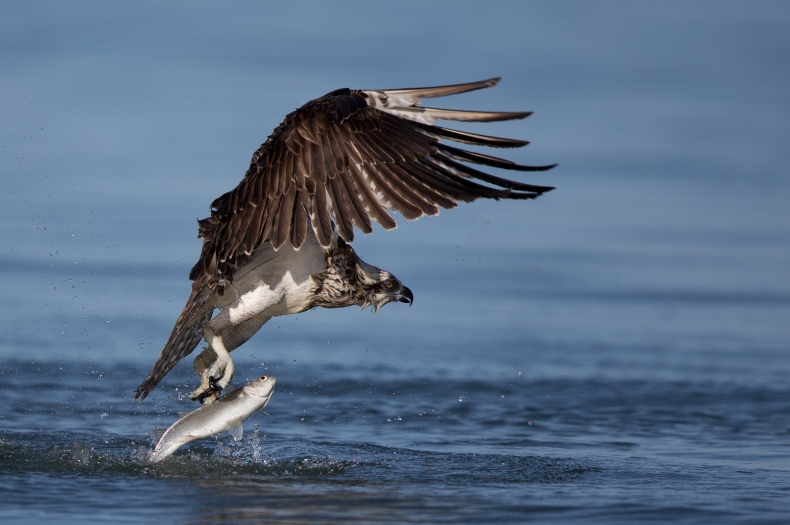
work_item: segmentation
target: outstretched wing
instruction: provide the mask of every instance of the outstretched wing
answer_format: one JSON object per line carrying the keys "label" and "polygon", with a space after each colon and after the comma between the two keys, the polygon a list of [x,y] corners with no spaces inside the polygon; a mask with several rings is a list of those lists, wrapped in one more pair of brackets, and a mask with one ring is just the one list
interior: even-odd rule
{"label": "outstretched wing", "polygon": [[526,184],[490,175],[471,167],[468,163],[520,171],[543,171],[555,166],[523,166],[504,159],[467,151],[444,144],[443,139],[473,145],[503,148],[524,146],[529,142],[482,135],[435,126],[436,120],[487,121],[518,119],[529,116],[531,112],[487,112],[438,109],[418,106],[420,99],[454,94],[494,86],[497,78],[473,83],[426,88],[369,91],[341,89],[310,102],[290,114],[254,154],[249,168],[239,186],[213,201],[211,217],[200,221],[200,236],[205,239],[200,259],[189,276],[192,280],[204,274],[213,283],[231,281],[236,268],[260,243],[269,242],[278,250],[287,240],[297,249],[302,245],[308,228],[312,228],[321,246],[328,247],[331,243],[334,221],[339,235],[347,242],[353,241],[355,227],[366,233],[372,232],[372,220],[389,230],[397,226],[390,212],[397,211],[408,220],[438,214],[440,208],[454,208],[459,201],[470,202],[480,198],[503,199],[532,199],[554,188]]}

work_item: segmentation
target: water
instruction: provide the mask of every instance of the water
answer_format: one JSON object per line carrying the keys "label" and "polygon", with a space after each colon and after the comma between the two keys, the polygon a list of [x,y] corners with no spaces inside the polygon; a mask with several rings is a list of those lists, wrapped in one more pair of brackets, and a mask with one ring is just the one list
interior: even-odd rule
{"label": "water", "polygon": [[[0,154],[3,300],[0,330],[0,518],[9,523],[152,523],[368,522],[785,523],[790,507],[790,224],[788,59],[790,10],[784,3],[596,4],[551,2],[474,4],[292,4],[286,5],[43,4],[4,6],[0,23]],[[194,219],[206,215],[211,200],[237,183],[253,150],[293,107],[337,87],[393,87],[463,81],[502,75],[500,87],[448,100],[447,107],[536,110],[529,120],[472,127],[474,131],[530,139],[534,145],[507,155],[520,163],[561,163],[555,171],[524,178],[559,189],[531,203],[476,203],[354,242],[364,259],[391,271],[415,292],[415,305],[389,304],[377,315],[352,309],[315,311],[272,321],[235,355],[238,384],[267,372],[279,377],[271,403],[247,422],[242,442],[223,436],[192,443],[161,464],[143,468],[138,460],[154,443],[148,431],[167,426],[192,405],[184,396],[196,386],[189,359],[179,365],[144,404],[130,398],[154,361],[188,294],[187,273],[199,252]]]}
{"label": "water", "polygon": [[[684,380],[525,379],[523,375],[496,380],[410,376],[378,367],[300,367],[277,364],[281,381],[274,401],[254,420],[261,429],[247,428],[247,436],[237,444],[227,437],[198,442],[158,465],[143,468],[137,461],[152,443],[145,429],[168,424],[183,405],[170,382],[163,390],[173,393],[157,402],[140,405],[128,402],[128,393],[145,370],[128,364],[107,366],[8,363],[1,375],[10,392],[1,443],[5,518],[28,516],[97,520],[165,518],[198,523],[326,520],[359,521],[473,521],[486,514],[502,522],[533,520],[628,521],[647,519],[700,522],[784,520],[789,509],[787,498],[787,440],[790,417],[789,388]],[[58,395],[42,402],[41,391]]]}

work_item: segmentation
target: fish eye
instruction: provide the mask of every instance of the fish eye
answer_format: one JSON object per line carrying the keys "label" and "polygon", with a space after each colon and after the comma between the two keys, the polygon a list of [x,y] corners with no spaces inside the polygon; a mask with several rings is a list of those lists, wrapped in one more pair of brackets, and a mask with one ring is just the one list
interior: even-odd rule
{"label": "fish eye", "polygon": [[267,379],[267,376],[263,376],[258,379],[264,381]]}

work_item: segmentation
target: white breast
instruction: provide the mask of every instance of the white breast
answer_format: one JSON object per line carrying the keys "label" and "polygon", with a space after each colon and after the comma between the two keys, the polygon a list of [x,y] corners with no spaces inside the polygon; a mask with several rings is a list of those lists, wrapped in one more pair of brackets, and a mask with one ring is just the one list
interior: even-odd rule
{"label": "white breast", "polygon": [[262,313],[269,316],[277,316],[301,312],[310,307],[310,301],[317,287],[316,281],[310,277],[326,270],[326,261],[323,250],[313,235],[308,235],[300,250],[294,250],[289,242],[276,251],[267,243],[256,249],[247,263],[236,272],[233,284],[225,289],[224,295],[214,297],[214,306],[223,310],[217,317],[227,317],[227,321],[235,325]]}

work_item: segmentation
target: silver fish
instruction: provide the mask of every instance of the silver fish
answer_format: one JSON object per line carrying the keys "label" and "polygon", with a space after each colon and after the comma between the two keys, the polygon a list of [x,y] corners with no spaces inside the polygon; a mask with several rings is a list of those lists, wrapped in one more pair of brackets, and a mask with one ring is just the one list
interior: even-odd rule
{"label": "silver fish", "polygon": [[178,420],[164,432],[154,449],[145,460],[145,464],[156,463],[165,459],[186,443],[227,431],[238,441],[243,435],[242,422],[253,414],[265,407],[272,395],[276,380],[275,376],[264,376],[250,382],[242,387],[221,397],[211,404],[202,406]]}

